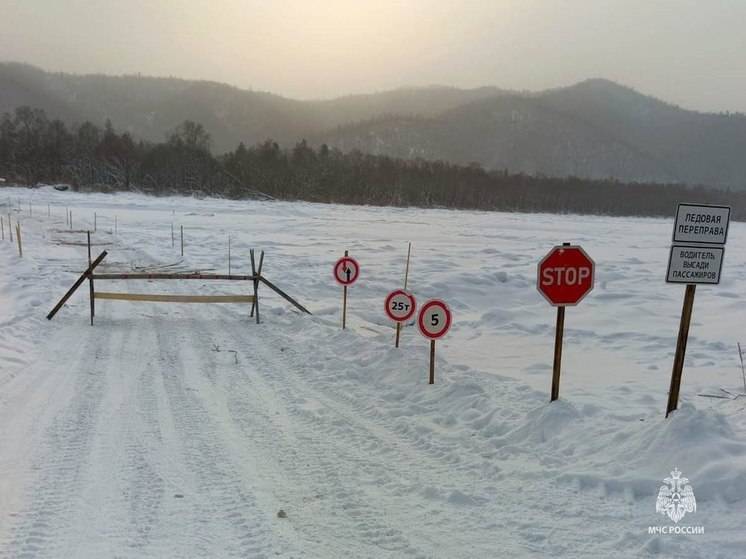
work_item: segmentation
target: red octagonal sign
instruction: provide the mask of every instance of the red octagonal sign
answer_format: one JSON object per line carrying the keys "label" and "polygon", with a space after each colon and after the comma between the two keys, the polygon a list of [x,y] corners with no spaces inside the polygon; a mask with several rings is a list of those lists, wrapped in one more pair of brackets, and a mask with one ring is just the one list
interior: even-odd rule
{"label": "red octagonal sign", "polygon": [[594,288],[594,262],[580,246],[565,245],[554,247],[540,262],[538,266],[537,290],[554,306],[570,306],[575,305],[581,300]]}

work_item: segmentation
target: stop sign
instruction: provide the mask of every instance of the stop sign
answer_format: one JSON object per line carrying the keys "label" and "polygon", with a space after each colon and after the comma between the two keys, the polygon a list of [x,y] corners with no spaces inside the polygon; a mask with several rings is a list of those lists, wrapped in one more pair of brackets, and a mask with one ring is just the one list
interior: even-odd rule
{"label": "stop sign", "polygon": [[581,300],[594,288],[594,262],[580,246],[563,245],[554,247],[540,262],[538,266],[537,290],[554,306],[570,306],[575,305]]}

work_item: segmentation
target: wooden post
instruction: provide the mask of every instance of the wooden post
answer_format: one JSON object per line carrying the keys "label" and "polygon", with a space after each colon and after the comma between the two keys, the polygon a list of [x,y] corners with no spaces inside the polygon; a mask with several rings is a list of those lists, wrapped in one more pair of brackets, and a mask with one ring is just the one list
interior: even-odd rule
{"label": "wooden post", "polygon": [[98,231],[97,230],[97,214],[98,213],[94,212],[94,232]]}
{"label": "wooden post", "polygon": [[680,322],[680,325],[672,373],[666,415],[667,418],[672,411],[676,410],[678,406],[679,394],[690,324],[696,288],[696,284],[688,284],[686,288]]}
{"label": "wooden post", "polygon": [[[564,328],[565,310],[565,306],[558,306],[557,311],[556,327],[552,381],[550,401],[556,401],[559,397],[562,352]],[[564,242],[562,246],[571,246],[570,242]]]}
{"label": "wooden post", "polygon": [[434,384],[435,364],[435,340],[431,340],[430,351],[430,359],[429,380],[429,384]]}
{"label": "wooden post", "polygon": [[48,202],[48,217],[51,217],[51,206]]}
{"label": "wooden post", "polygon": [[[90,304],[90,323],[92,327],[95,314],[94,289],[93,274],[89,272],[88,276],[89,282]],[[89,270],[92,264],[91,253],[91,244],[90,231],[87,231],[88,264]]]}
{"label": "wooden post", "polygon": [[46,317],[50,321],[62,307],[65,303],[74,293],[91,273],[92,274],[94,268],[107,256],[108,252],[103,251],[83,273],[57,304],[55,306]]}
{"label": "wooden post", "polygon": [[744,394],[746,394],[746,369],[744,365],[744,361],[743,354],[740,344],[740,342],[737,343],[737,344],[740,362],[741,365],[742,375],[744,386]]}
{"label": "wooden post", "polygon": [[13,241],[12,224],[10,213],[8,216],[8,221],[9,225],[8,230],[9,228],[9,240],[12,244]]}
{"label": "wooden post", "polygon": [[0,216],[0,232],[2,235],[2,239],[0,240],[4,240],[4,223],[3,218],[4,217]]}
{"label": "wooden post", "polygon": [[118,226],[117,217],[115,214],[114,225],[114,231],[115,237],[118,233]]}
{"label": "wooden post", "polygon": [[231,238],[229,234],[228,239],[228,275],[231,275]]}
{"label": "wooden post", "polygon": [[[346,329],[346,318],[347,296],[347,289],[348,291],[347,285],[343,285],[343,303],[342,326],[342,330]],[[344,255],[346,258],[348,255],[348,250],[345,250]]]}
{"label": "wooden post", "polygon": [[19,257],[23,257],[22,247],[21,230],[19,221],[16,225],[16,232],[18,248],[19,253]]}
{"label": "wooden post", "polygon": [[311,312],[290,296],[270,281],[260,274],[258,279],[268,287],[294,306],[302,312],[306,314],[312,314]]}
{"label": "wooden post", "polygon": [[252,272],[252,274],[255,278],[256,287],[255,294],[255,300],[252,304],[250,315],[251,318],[254,314],[258,299],[258,282],[264,278],[261,277],[263,265],[264,251],[261,251],[260,256],[258,268],[255,272]]}
{"label": "wooden post", "polygon": [[174,226],[172,221],[171,226],[171,234],[172,248],[174,248],[175,244]]}
{"label": "wooden post", "polygon": [[180,225],[181,244],[181,255],[183,258],[184,254],[184,241],[183,224],[181,227]]}
{"label": "wooden post", "polygon": [[559,397],[562,350],[565,312],[565,307],[560,305],[557,309],[556,334],[555,338],[554,357],[552,382],[551,393],[551,401],[556,401]]}
{"label": "wooden post", "polygon": [[32,206],[30,200],[29,203],[29,216],[32,217]]}
{"label": "wooden post", "polygon": [[[407,289],[409,268],[411,251],[411,242],[409,242],[408,247],[408,251],[405,270],[404,287],[405,291]],[[401,323],[397,321],[396,325],[395,346],[397,348],[399,347],[401,328]]]}
{"label": "wooden post", "polygon": [[71,231],[73,227],[73,223],[72,212],[70,209],[70,229]]}
{"label": "wooden post", "polygon": [[[258,277],[257,269],[255,261],[254,249],[250,249],[250,257],[253,280],[254,300],[250,314],[251,317],[256,311],[256,323],[259,324],[260,320],[259,314],[258,295],[258,283],[257,275]],[[263,261],[263,252],[261,258]],[[261,261],[260,264],[261,267]]]}

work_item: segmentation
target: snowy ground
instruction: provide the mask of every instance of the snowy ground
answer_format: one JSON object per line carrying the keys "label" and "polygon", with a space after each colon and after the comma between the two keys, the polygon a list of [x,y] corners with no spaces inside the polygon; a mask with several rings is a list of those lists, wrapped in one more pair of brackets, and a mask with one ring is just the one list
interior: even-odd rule
{"label": "snowy ground", "polygon": [[[746,554],[746,398],[727,400],[697,396],[743,390],[735,342],[746,340],[746,225],[732,223],[721,285],[698,288],[679,411],[667,421],[663,418],[684,288],[663,283],[673,220],[537,215],[246,202],[5,189],[0,190],[0,213],[6,216],[8,198],[23,229],[24,259],[5,238],[0,253],[0,557],[724,557]],[[267,289],[260,289],[262,325],[254,325],[241,305],[153,305],[99,300],[95,327],[89,327],[87,286],[51,322],[43,318],[85,266],[84,228],[92,228],[94,211],[99,215],[94,251],[110,251],[99,271],[155,269],[227,271],[227,236],[232,235],[233,272],[249,273],[248,248],[265,249],[265,275],[309,307],[314,316],[300,315]],[[580,306],[567,310],[561,401],[548,405],[555,312],[535,290],[536,263],[555,243],[579,242],[597,262],[596,289]],[[401,350],[393,349],[393,330],[381,310],[384,294],[402,284],[407,241],[414,243],[410,285],[420,301],[436,296],[447,299],[454,313],[454,328],[439,345],[435,387],[426,385],[428,344],[411,325],[404,330]],[[648,535],[648,527],[673,524],[654,510],[658,487],[676,466],[691,480],[698,507],[678,524],[705,527],[704,535]],[[362,263],[361,279],[350,291],[349,330],[340,330],[341,289],[331,279],[332,262],[346,249]],[[135,292],[239,292],[236,284],[118,282],[105,286]],[[185,226],[186,256],[171,246],[171,223]],[[73,211],[73,233],[65,225],[65,208]]]}

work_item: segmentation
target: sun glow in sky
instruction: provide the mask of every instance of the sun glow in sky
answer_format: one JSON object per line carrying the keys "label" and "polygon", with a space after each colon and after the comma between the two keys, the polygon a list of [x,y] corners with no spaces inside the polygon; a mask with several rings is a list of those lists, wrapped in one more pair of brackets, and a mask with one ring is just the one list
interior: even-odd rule
{"label": "sun glow in sky", "polygon": [[117,0],[0,0],[0,59],[27,62],[49,70],[85,73],[138,73],[214,80],[299,98],[321,98],[414,85],[440,84],[467,87],[486,85],[533,90],[566,85],[591,77],[605,77],[692,109],[746,111],[746,35],[741,27],[746,19],[746,2],[739,0],[417,0],[402,1],[332,0]]}

